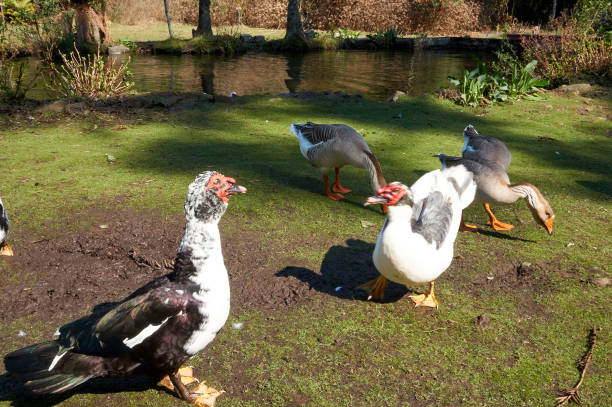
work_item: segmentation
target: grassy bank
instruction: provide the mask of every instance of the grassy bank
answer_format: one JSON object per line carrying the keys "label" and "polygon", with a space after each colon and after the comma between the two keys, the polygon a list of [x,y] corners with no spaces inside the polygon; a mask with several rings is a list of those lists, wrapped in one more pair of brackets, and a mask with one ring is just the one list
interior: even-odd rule
{"label": "grassy bank", "polygon": [[[221,226],[223,240],[235,242],[225,253],[236,303],[227,327],[203,353],[192,360],[208,383],[229,392],[218,400],[220,406],[300,405],[319,406],[423,406],[427,405],[508,406],[554,405],[556,390],[573,386],[578,376],[575,364],[585,351],[588,329],[602,327],[592,363],[580,393],[585,405],[601,406],[610,404],[611,351],[610,288],[589,283],[593,277],[609,276],[611,190],[609,158],[612,153],[609,98],[558,97],[550,93],[544,102],[522,102],[474,111],[431,97],[401,99],[398,104],[376,103],[361,99],[339,102],[326,99],[302,100],[260,96],[243,97],[243,103],[227,105],[203,103],[188,111],[140,110],[126,113],[94,112],[77,117],[49,114],[3,118],[0,145],[3,174],[0,193],[11,217],[15,255],[39,239],[69,239],[73,233],[89,233],[95,241],[100,220],[90,213],[102,209],[110,219],[114,210],[147,214],[156,222],[180,222],[188,183],[202,170],[215,169],[233,177],[250,192],[232,200]],[[556,212],[555,232],[551,237],[535,224],[524,202],[492,208],[500,220],[517,225],[511,232],[495,233],[485,225],[486,216],[481,207],[469,207],[464,218],[482,228],[482,234],[460,233],[456,245],[457,259],[436,285],[440,311],[414,309],[402,290],[388,303],[368,303],[355,287],[375,273],[369,260],[383,217],[377,210],[361,206],[371,192],[363,170],[343,168],[343,184],[353,190],[344,201],[334,202],[323,196],[320,175],[301,157],[296,138],[287,130],[290,122],[345,122],[361,132],[378,158],[388,181],[414,182],[423,173],[440,167],[432,153],[459,154],[463,142],[461,131],[470,122],[483,134],[502,138],[514,155],[509,175],[513,182],[530,182],[539,187]],[[58,321],[68,321],[108,298],[96,298],[71,309],[60,309],[52,323],[37,314],[0,321],[0,354],[52,336]],[[174,397],[154,389],[111,391],[80,392],[60,402],[60,406],[141,405],[169,406],[180,404]],[[1,260],[0,269],[5,290],[19,296],[25,286],[17,260]],[[57,265],[46,265],[38,271],[36,285],[47,284],[47,269]],[[270,289],[253,289],[258,279],[270,279]],[[474,321],[483,313],[491,320],[482,327]],[[232,329],[233,322],[243,322],[243,329]],[[362,227],[362,220],[374,223],[376,227]],[[276,306],[267,305],[266,299],[275,299]],[[105,153],[117,158],[110,164]]]}
{"label": "grassy bank", "polygon": [[[135,42],[158,41],[162,41],[169,38],[168,28],[166,22],[157,22],[157,23],[142,25],[129,25],[116,23],[112,23],[110,27],[112,37],[115,41],[122,40],[127,40]],[[227,33],[258,35],[263,35],[268,39],[279,39],[284,37],[286,31],[282,30],[265,29],[252,27],[242,26],[213,27],[213,33],[216,35]],[[178,23],[171,23],[172,28],[175,39],[192,39],[192,30],[197,27],[188,24]]]}

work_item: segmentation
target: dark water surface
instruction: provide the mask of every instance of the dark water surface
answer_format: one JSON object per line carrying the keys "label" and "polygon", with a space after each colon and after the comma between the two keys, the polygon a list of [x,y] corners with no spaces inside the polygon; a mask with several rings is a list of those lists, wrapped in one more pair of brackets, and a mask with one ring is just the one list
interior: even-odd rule
{"label": "dark water surface", "polygon": [[[350,94],[358,93],[373,100],[384,100],[399,89],[415,96],[432,91],[443,85],[448,85],[447,75],[459,75],[464,67],[474,68],[479,60],[488,60],[492,56],[481,52],[416,50],[412,51],[328,51],[293,54],[248,53],[236,56],[204,56],[136,55],[131,57],[130,67],[136,91],[201,91],[217,94],[228,94],[235,90],[239,95],[258,94],[275,94],[304,91],[343,91]],[[32,92],[33,97],[46,96],[43,87]]]}

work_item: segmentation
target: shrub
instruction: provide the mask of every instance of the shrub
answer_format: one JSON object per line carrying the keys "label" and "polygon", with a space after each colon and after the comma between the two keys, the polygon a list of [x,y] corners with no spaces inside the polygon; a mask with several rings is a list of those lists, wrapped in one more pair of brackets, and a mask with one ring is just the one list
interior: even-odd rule
{"label": "shrub", "polygon": [[92,101],[96,101],[123,94],[130,90],[134,84],[130,81],[131,74],[127,68],[129,61],[118,63],[117,67],[109,58],[107,62],[98,49],[97,53],[82,57],[75,45],[74,50],[67,57],[64,53],[60,53],[64,65],[58,66],[51,62],[52,73],[49,82],[50,88],[66,98],[81,98]]}
{"label": "shrub", "polygon": [[243,50],[244,46],[238,32],[229,30],[231,31],[220,32],[218,35],[210,36],[200,36],[196,37],[189,42],[189,45],[194,52],[202,54],[228,54],[230,55]]}
{"label": "shrub", "polygon": [[586,77],[603,79],[608,81],[612,79],[612,44],[606,40],[606,33],[610,30],[612,23],[612,14],[609,9],[609,0],[579,0],[571,14],[562,16],[556,23],[558,36],[527,37],[522,40],[522,45],[525,51],[525,58],[535,58],[538,62],[538,74],[545,78],[553,84],[558,85]]}
{"label": "shrub", "polygon": [[397,34],[395,30],[391,29],[386,31],[380,30],[374,34],[368,34],[366,37],[372,41],[377,47],[382,48],[388,48],[392,46],[397,38]]}
{"label": "shrub", "polygon": [[[519,99],[522,97],[529,99],[536,99],[539,88],[548,85],[547,81],[537,79],[532,75],[537,64],[537,60],[534,60],[523,66],[517,63],[513,63],[509,70],[511,73],[509,79],[504,76],[501,69],[492,74],[489,73],[485,64],[479,63],[478,67],[471,71],[464,69],[463,75],[461,79],[449,77],[450,82],[457,87],[458,95],[455,99],[457,103],[474,107],[497,102],[503,102],[509,99]],[[449,96],[453,93],[447,93]]]}

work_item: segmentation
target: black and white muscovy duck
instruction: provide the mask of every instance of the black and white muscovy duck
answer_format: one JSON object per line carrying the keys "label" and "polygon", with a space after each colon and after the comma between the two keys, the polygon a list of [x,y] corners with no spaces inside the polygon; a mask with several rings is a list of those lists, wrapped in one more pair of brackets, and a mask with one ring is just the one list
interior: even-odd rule
{"label": "black and white muscovy duck", "polygon": [[[343,199],[345,194],[352,191],[340,184],[339,170],[343,165],[350,165],[365,169],[369,172],[371,186],[374,192],[378,189],[387,185],[378,161],[361,135],[350,126],[342,124],[317,124],[309,122],[305,124],[295,123],[290,126],[291,132],[298,138],[302,155],[309,161],[312,166],[318,168],[322,173],[326,195],[333,200]],[[328,173],[331,168],[335,168],[335,181],[331,190],[328,181]],[[387,207],[382,205],[384,213]]]}
{"label": "black and white muscovy duck", "polygon": [[7,237],[9,230],[10,223],[1,198],[0,199],[0,255],[9,256],[13,256],[13,251],[11,247],[7,241]]}
{"label": "black and white muscovy duck", "polygon": [[369,293],[368,299],[382,299],[387,285],[387,280],[406,285],[430,283],[430,290],[425,294],[409,296],[417,306],[439,307],[434,295],[434,280],[450,266],[453,258],[453,248],[461,217],[462,210],[472,202],[476,189],[472,174],[463,167],[459,166],[443,170],[431,171],[420,178],[409,188],[402,183],[394,182],[378,190],[376,196],[368,198],[365,205],[385,203],[388,207],[387,218],[379,235],[373,255],[374,265],[381,274],[378,278],[360,286]]}
{"label": "black and white muscovy duck", "polygon": [[26,390],[39,394],[59,393],[75,387],[91,378],[143,373],[160,377],[169,375],[169,388],[174,389],[180,398],[198,406],[211,405],[210,397],[216,397],[217,391],[201,384],[191,391],[183,384],[195,381],[181,366],[213,340],[226,321],[230,308],[230,292],[229,281],[223,258],[218,224],[226,209],[231,195],[246,193],[246,188],[235,184],[235,180],[212,170],[199,175],[190,186],[185,205],[186,224],[184,236],[178,250],[173,272],[144,286],[119,303],[115,303],[60,328],[58,338],[15,351],[5,356],[4,361],[7,372],[13,377],[23,382]]}
{"label": "black and white muscovy duck", "polygon": [[[489,217],[489,223],[495,231],[507,231],[513,229],[513,225],[499,221],[491,211],[490,202],[508,204],[524,198],[536,222],[546,229],[550,235],[553,231],[554,213],[550,205],[538,188],[528,183],[511,184],[507,172],[511,159],[511,154],[505,145],[499,140],[489,137],[480,136],[472,125],[468,125],[464,130],[465,143],[462,152],[462,157],[455,157],[442,154],[437,154],[443,168],[459,165],[463,166],[473,173],[477,185],[477,189],[475,201],[483,203],[484,208]],[[471,231],[478,230],[476,226],[461,221],[461,231]]]}

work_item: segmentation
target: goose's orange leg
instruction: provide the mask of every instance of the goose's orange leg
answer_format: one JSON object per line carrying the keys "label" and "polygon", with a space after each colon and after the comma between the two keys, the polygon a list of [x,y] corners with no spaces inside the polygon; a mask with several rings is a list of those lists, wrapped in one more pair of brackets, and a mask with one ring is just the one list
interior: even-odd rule
{"label": "goose's orange leg", "polygon": [[483,205],[485,210],[489,216],[490,219],[489,223],[493,228],[494,230],[499,231],[506,231],[510,230],[515,227],[514,226],[510,224],[498,221],[497,219],[491,211],[489,203],[484,203]]}
{"label": "goose's orange leg", "polygon": [[463,215],[462,214],[460,228],[459,230],[463,232],[472,231],[477,231],[477,227],[475,225],[467,224],[464,221]]}
{"label": "goose's orange leg", "polygon": [[434,292],[434,287],[435,283],[433,280],[430,284],[430,288],[428,292],[424,294],[414,295],[410,296],[411,300],[415,303],[415,306],[425,306],[434,308],[438,308],[438,303],[435,297]]}
{"label": "goose's orange leg", "polygon": [[375,279],[361,285],[357,287],[364,290],[368,293],[368,300],[373,299],[382,300],[384,296],[384,292],[388,284],[388,280],[383,276],[381,275]]}
{"label": "goose's orange leg", "polygon": [[343,187],[340,183],[339,173],[339,169],[337,166],[335,169],[335,181],[332,189],[333,191],[334,192],[343,194],[351,192],[353,190]]}
{"label": "goose's orange leg", "polygon": [[344,197],[341,193],[337,193],[333,192],[332,191],[329,186],[328,177],[325,173],[323,176],[323,178],[325,189],[325,193],[330,199],[335,200],[339,200],[344,198]]}

